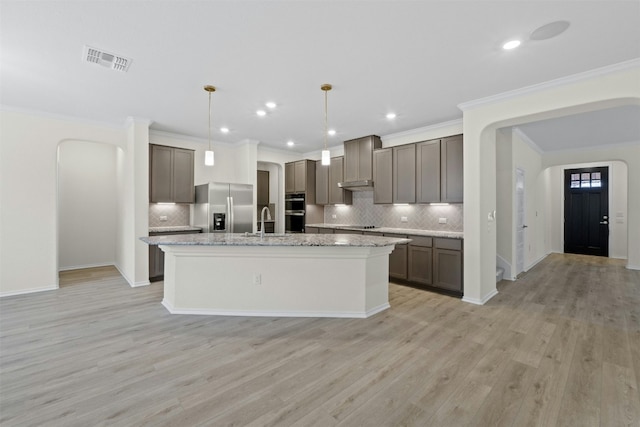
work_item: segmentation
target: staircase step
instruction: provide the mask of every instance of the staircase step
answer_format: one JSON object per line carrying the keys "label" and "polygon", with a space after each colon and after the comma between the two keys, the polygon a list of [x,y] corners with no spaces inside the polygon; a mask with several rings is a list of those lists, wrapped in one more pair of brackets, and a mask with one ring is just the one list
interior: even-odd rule
{"label": "staircase step", "polygon": [[497,267],[496,270],[496,283],[501,281],[503,278],[504,273],[504,269],[500,267]]}

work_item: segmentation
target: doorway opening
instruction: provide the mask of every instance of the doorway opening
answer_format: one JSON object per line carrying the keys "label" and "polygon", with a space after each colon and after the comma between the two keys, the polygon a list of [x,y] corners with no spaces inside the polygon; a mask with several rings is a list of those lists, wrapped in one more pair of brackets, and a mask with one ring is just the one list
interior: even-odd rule
{"label": "doorway opening", "polygon": [[565,201],[564,212],[564,253],[570,253],[609,257],[609,198],[608,194],[609,172],[608,167],[593,167],[591,168],[566,169],[564,180]]}

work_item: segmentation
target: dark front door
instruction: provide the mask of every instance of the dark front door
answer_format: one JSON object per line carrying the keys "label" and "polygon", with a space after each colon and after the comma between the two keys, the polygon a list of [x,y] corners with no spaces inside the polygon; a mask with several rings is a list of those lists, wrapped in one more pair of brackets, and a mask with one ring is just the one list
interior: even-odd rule
{"label": "dark front door", "polygon": [[602,256],[608,256],[609,219],[608,206],[608,167],[597,167],[593,168],[571,169],[565,170],[565,245],[564,249],[565,253],[572,253]]}

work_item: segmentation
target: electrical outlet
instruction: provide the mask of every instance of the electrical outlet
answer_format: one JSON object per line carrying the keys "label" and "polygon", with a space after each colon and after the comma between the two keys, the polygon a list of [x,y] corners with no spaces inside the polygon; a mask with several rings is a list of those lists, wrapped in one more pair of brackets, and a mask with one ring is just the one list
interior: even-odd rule
{"label": "electrical outlet", "polygon": [[439,218],[438,223],[441,224],[446,224],[447,222],[447,218]]}
{"label": "electrical outlet", "polygon": [[257,273],[254,273],[253,278],[253,284],[256,285],[260,285],[261,283],[261,274]]}
{"label": "electrical outlet", "polygon": [[336,214],[332,214],[332,219],[336,219],[337,217],[337,215]]}
{"label": "electrical outlet", "polygon": [[408,222],[408,217],[406,216],[401,216],[401,222],[405,223]]}
{"label": "electrical outlet", "polygon": [[167,221],[168,219],[169,218],[165,215],[161,216],[160,217],[160,221]]}

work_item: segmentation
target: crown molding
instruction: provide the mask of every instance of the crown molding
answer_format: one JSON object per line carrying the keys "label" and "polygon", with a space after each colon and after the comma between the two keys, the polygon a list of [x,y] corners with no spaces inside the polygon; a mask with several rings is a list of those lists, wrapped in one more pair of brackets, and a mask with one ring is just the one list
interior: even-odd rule
{"label": "crown molding", "polygon": [[[153,129],[149,129],[149,134],[150,138],[153,136],[158,137],[162,137],[172,139],[177,139],[207,145],[209,140],[205,139],[187,135]],[[224,146],[233,147],[238,146],[235,144],[212,140],[212,143],[219,146]]]}
{"label": "crown molding", "polygon": [[128,116],[125,120],[125,126],[128,127],[133,124],[146,125],[148,128],[153,122],[153,120],[146,118],[136,117],[132,116]]}
{"label": "crown molding", "polygon": [[573,148],[569,148],[557,150],[552,150],[544,151],[543,155],[551,155],[578,151],[593,151],[608,150],[636,146],[640,146],[640,141],[628,141],[626,142],[615,143],[609,144],[602,144],[595,146],[579,147]]}
{"label": "crown molding", "polygon": [[0,111],[16,113],[35,116],[50,119],[76,123],[86,125],[105,127],[110,129],[121,130],[124,128],[122,123],[117,124],[110,122],[101,121],[74,116],[66,115],[28,108],[13,106],[9,106],[4,104],[0,104]]}
{"label": "crown molding", "polygon": [[462,126],[463,122],[462,118],[451,120],[448,121],[422,127],[405,131],[385,135],[381,136],[381,140],[398,138],[411,136],[452,126]]}
{"label": "crown molding", "polygon": [[541,155],[545,152],[522,130],[522,129],[516,126],[512,128],[513,132],[521,139],[531,148],[539,154]]}
{"label": "crown molding", "polygon": [[525,95],[580,82],[614,73],[637,68],[640,68],[640,58],[636,58],[631,60],[567,76],[541,83],[493,95],[487,97],[469,101],[458,104],[458,108],[464,112],[476,108],[516,98]]}

